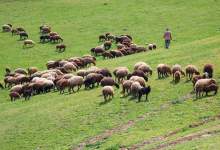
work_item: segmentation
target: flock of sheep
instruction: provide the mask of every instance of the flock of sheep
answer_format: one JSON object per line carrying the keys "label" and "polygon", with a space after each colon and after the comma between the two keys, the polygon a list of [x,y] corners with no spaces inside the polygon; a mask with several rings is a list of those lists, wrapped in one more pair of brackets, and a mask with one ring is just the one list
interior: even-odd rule
{"label": "flock of sheep", "polygon": [[[129,35],[123,35],[117,36],[113,35],[110,33],[105,33],[107,34],[100,35],[99,38],[99,42],[102,42],[102,44],[90,50],[92,55],[97,56],[101,55],[104,59],[108,58],[109,59],[117,57],[120,57],[133,54],[136,53],[143,52],[147,52],[145,51],[156,49],[156,44],[148,44],[148,46],[147,47],[136,45],[138,44],[133,43],[133,38]],[[117,48],[114,50],[110,50],[110,49],[115,42]]]}
{"label": "flock of sheep", "polygon": [[[28,39],[29,37],[29,36],[25,29],[22,27],[12,28],[14,27],[10,24],[5,24],[3,25],[2,26],[2,32],[11,32],[12,34],[12,36],[17,35],[21,36],[20,37],[20,40],[24,40],[23,47],[23,48],[28,47],[26,46],[33,47],[35,44],[36,43],[32,40]],[[55,43],[59,43],[63,42],[63,38],[56,32],[52,32],[51,27],[47,25],[43,25],[39,27],[41,35],[40,34],[39,40],[40,38],[40,43],[44,43],[48,42]],[[57,49],[60,53],[61,52],[65,51],[66,47],[67,46],[63,44],[60,44],[56,45],[56,51]]]}
{"label": "flock of sheep", "polygon": [[[5,69],[4,86],[0,82],[0,88],[10,88],[10,92],[9,95],[12,101],[22,97],[28,99],[34,95],[51,92],[49,91],[59,91],[62,95],[67,88],[69,93],[75,92],[80,90],[83,85],[86,91],[100,85],[103,87],[102,91],[105,101],[114,98],[114,87],[122,89],[121,93],[125,96],[131,95],[132,97],[137,98],[140,103],[142,95],[146,95],[146,100],[148,100],[148,95],[151,91],[151,86],[146,84],[153,72],[152,68],[144,62],[137,62],[134,66],[133,71],[129,71],[128,67],[118,67],[113,70],[113,72],[106,68],[100,68],[96,67],[96,56],[101,55],[105,58],[111,58],[124,56],[144,51],[156,49],[156,44],[148,44],[147,48],[133,44],[131,35],[125,35],[115,36],[109,33],[107,33],[99,36],[99,42],[103,42],[103,44],[91,49],[91,52],[94,56],[90,55],[86,55],[82,57],[74,57],[61,60],[49,61],[46,64],[47,70],[40,71],[35,67],[31,67],[27,69],[18,68],[12,71],[8,68]],[[186,76],[187,80],[191,80],[193,84],[193,88],[196,94],[196,97],[199,97],[205,93],[207,94],[213,91],[215,95],[218,90],[218,86],[216,80],[213,79],[213,65],[209,64],[206,64],[203,69],[203,74],[201,74],[196,66],[192,65],[186,65],[185,72],[179,64],[176,64],[171,67],[166,64],[159,64],[156,69],[158,75],[158,79],[165,78],[172,75],[173,79],[173,82],[178,83],[181,79],[181,78]],[[57,43],[64,41],[56,32],[51,32],[51,27],[44,25],[40,27],[40,34],[41,32],[40,41],[42,43],[48,42]],[[11,24],[6,24],[2,26],[3,32],[10,32],[13,34],[20,35],[21,40],[28,38],[28,35],[23,28],[12,28]],[[24,40],[24,46],[34,44],[33,40]],[[55,47],[60,50],[65,50],[66,47],[63,43]],[[112,46],[113,42],[117,44],[117,50],[109,50]]]}

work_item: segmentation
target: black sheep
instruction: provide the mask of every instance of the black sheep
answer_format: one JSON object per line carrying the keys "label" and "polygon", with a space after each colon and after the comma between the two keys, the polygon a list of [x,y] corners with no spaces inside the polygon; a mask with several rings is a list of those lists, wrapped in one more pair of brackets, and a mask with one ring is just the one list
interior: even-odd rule
{"label": "black sheep", "polygon": [[151,87],[149,86],[145,87],[144,87],[139,90],[138,95],[138,102],[140,102],[142,95],[144,95],[145,93],[147,102],[148,100],[148,95],[151,91]]}

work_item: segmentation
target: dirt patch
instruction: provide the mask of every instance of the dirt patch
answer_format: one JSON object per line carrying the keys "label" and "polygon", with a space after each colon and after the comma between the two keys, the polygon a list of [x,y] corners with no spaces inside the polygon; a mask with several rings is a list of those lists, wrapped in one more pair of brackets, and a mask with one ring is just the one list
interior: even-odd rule
{"label": "dirt patch", "polygon": [[218,120],[220,119],[220,114],[218,115],[206,118],[201,121],[190,124],[188,126],[174,130],[164,135],[163,135],[156,137],[152,137],[151,139],[143,141],[144,142],[139,143],[127,148],[124,147],[121,149],[126,150],[124,149],[131,150],[140,149],[140,148],[153,143],[158,142],[163,140],[164,141],[169,137],[170,137],[177,134],[181,132],[185,129],[190,128],[195,128],[203,125],[213,121]]}

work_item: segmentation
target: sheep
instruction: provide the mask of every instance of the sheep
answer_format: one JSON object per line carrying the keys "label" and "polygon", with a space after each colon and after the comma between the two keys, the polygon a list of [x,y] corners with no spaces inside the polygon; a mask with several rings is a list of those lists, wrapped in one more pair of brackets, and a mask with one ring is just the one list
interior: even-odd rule
{"label": "sheep", "polygon": [[104,52],[102,53],[103,59],[109,58],[110,59],[114,58],[114,56],[109,52]]}
{"label": "sheep", "polygon": [[156,47],[156,44],[148,44],[148,49],[151,50],[156,49],[157,45]]}
{"label": "sheep", "polygon": [[69,80],[68,78],[69,87],[69,91],[71,94],[71,89],[74,93],[74,87],[77,86],[78,87],[77,91],[79,91],[79,90],[83,84],[83,77],[79,76],[75,76],[71,77]]}
{"label": "sheep", "polygon": [[26,70],[22,68],[17,68],[17,70],[16,68],[14,72],[17,73],[27,75],[28,74]]}
{"label": "sheep", "polygon": [[76,74],[79,76],[83,77],[83,79],[86,75],[86,70],[78,70]]}
{"label": "sheep", "polygon": [[213,70],[214,72],[213,65],[211,64],[205,64],[203,70],[204,73],[207,72],[210,79],[211,78],[213,77]]}
{"label": "sheep", "polygon": [[33,91],[33,88],[31,84],[26,84],[28,85],[24,85],[23,88],[23,93],[22,93],[24,98],[26,99],[24,100],[29,100],[32,95]]}
{"label": "sheep", "polygon": [[104,97],[105,102],[113,98],[114,96],[114,88],[111,86],[104,86],[102,89],[102,94]]}
{"label": "sheep", "polygon": [[92,52],[90,53],[96,56],[100,55],[105,52],[104,48],[103,48],[99,46],[99,47],[92,48],[90,51]]}
{"label": "sheep", "polygon": [[181,76],[181,72],[180,71],[176,71],[174,74],[174,82],[177,83],[180,81]]}
{"label": "sheep", "polygon": [[128,68],[126,67],[118,67],[114,69],[113,73],[115,76],[115,80],[118,79],[118,83],[127,77],[127,76],[129,72]]}
{"label": "sheep", "polygon": [[133,76],[129,79],[130,81],[139,82],[142,87],[145,87],[145,81],[143,77],[135,76]]}
{"label": "sheep", "polygon": [[200,74],[196,66],[192,65],[187,65],[185,70],[187,78],[187,79],[192,80],[192,78],[194,74],[199,75]]}
{"label": "sheep", "polygon": [[13,86],[10,90],[10,92],[16,92],[20,94],[22,94],[22,88],[24,87],[20,84],[18,85]]}
{"label": "sheep", "polygon": [[136,76],[143,77],[147,83],[148,79],[148,78],[146,74],[141,70],[137,70],[133,71],[133,72],[128,74],[127,77],[128,81],[132,76]]}
{"label": "sheep", "polygon": [[97,69],[96,73],[102,74],[104,77],[112,77],[112,75],[110,71],[106,68],[101,68],[103,69]]}
{"label": "sheep", "polygon": [[66,45],[62,44],[58,44],[60,45],[56,45],[56,50],[59,50],[59,52],[64,52],[66,49]]}
{"label": "sheep", "polygon": [[184,77],[185,75],[185,74],[183,70],[182,69],[181,65],[177,64],[173,65],[171,70],[173,78],[174,81],[175,79],[174,75],[176,71],[179,71]]}
{"label": "sheep", "polygon": [[106,36],[104,35],[100,35],[99,38],[99,42],[102,42],[106,40]]}
{"label": "sheep", "polygon": [[112,42],[110,41],[105,41],[103,45],[104,45],[104,49],[107,50],[109,50],[111,48],[112,44]]}
{"label": "sheep", "polygon": [[115,80],[110,77],[104,77],[101,81],[100,84],[101,82],[101,86],[105,87],[103,86],[116,86],[116,88],[119,88],[119,85],[114,81]]}
{"label": "sheep", "polygon": [[130,91],[133,96],[133,97],[137,97],[139,93],[139,91],[142,87],[139,82],[136,82],[136,81],[132,83],[131,86]]}
{"label": "sheep", "polygon": [[194,87],[194,89],[196,93],[196,98],[200,97],[200,94],[204,91],[205,87],[206,87],[212,84],[216,84],[216,80],[212,79],[201,79],[197,81]]}
{"label": "sheep", "polygon": [[[91,88],[94,88],[96,82],[98,87],[99,85],[99,84],[103,78],[103,75],[95,73],[91,73],[87,75],[84,81],[85,87],[85,89]],[[92,87],[91,86],[92,84]]]}
{"label": "sheep", "polygon": [[24,31],[20,31],[22,32],[19,32],[20,40],[23,40],[28,38],[28,34]]}
{"label": "sheep", "polygon": [[10,76],[8,76],[4,78],[5,88],[8,87],[12,87],[12,85],[16,85],[17,83],[16,77]]}
{"label": "sheep", "polygon": [[25,40],[23,44],[23,48],[27,47],[27,45],[30,45],[32,48],[35,44],[36,43],[32,40],[26,39],[28,40]]}
{"label": "sheep", "polygon": [[68,62],[63,66],[64,68],[67,72],[76,71],[77,69],[75,65],[72,64],[74,63]]}
{"label": "sheep", "polygon": [[209,94],[207,93],[214,91],[215,92],[214,95],[216,95],[218,91],[218,87],[219,89],[218,85],[212,83],[212,84],[209,85],[204,88],[204,92],[206,92],[206,96]]}
{"label": "sheep", "polygon": [[202,74],[204,75],[193,75],[192,81],[193,85],[194,86],[197,81],[201,79],[204,79],[209,78],[207,73]]}
{"label": "sheep", "polygon": [[13,27],[8,24],[4,24],[3,26],[2,24],[2,32],[10,32],[12,28]]}
{"label": "sheep", "polygon": [[96,64],[94,59],[87,57],[83,58],[82,59],[82,60],[84,64],[84,66],[88,67],[86,66],[93,64],[95,67]]}
{"label": "sheep", "polygon": [[56,86],[57,88],[60,92],[60,94],[63,94],[65,90],[69,85],[69,83],[67,79],[60,79],[60,80],[56,82]]}
{"label": "sheep", "polygon": [[149,65],[144,62],[137,62],[134,66],[134,70],[139,70],[143,71],[143,72],[148,74],[151,75],[152,75],[152,69]]}
{"label": "sheep", "polygon": [[31,76],[33,74],[37,72],[38,72],[38,68],[36,67],[29,67],[27,70],[29,75]]}
{"label": "sheep", "polygon": [[157,66],[158,78],[158,79],[162,78],[167,77],[170,75],[171,75],[171,69],[168,65],[164,64],[160,64]]}
{"label": "sheep", "polygon": [[145,87],[144,87],[140,89],[139,88],[138,95],[138,102],[140,102],[142,95],[144,95],[145,93],[147,102],[148,100],[148,96],[151,91],[151,87],[149,86]]}
{"label": "sheep", "polygon": [[15,92],[10,92],[9,96],[11,100],[11,101],[15,101],[16,99],[20,99],[20,97],[21,97],[19,93]]}
{"label": "sheep", "polygon": [[130,92],[131,86],[134,81],[128,80],[124,80],[122,83],[122,92],[121,92],[125,97],[126,92],[128,95]]}

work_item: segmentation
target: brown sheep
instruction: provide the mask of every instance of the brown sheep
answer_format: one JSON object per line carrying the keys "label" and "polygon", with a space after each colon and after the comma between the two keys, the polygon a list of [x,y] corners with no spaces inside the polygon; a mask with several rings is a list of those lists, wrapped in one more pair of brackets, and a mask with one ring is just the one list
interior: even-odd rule
{"label": "brown sheep", "polygon": [[105,102],[106,102],[114,97],[114,88],[111,86],[104,86],[102,90],[102,94],[104,97]]}
{"label": "brown sheep", "polygon": [[184,77],[185,75],[184,71],[183,71],[181,66],[178,64],[174,64],[176,65],[173,65],[171,70],[173,78],[173,81],[175,79],[174,75],[176,71],[179,71]]}
{"label": "brown sheep", "polygon": [[38,68],[36,67],[29,67],[27,70],[29,75],[31,76],[33,74],[37,72],[38,72]]}
{"label": "brown sheep", "polygon": [[218,87],[219,89],[218,85],[214,84],[211,84],[209,85],[204,88],[204,92],[206,92],[206,96],[209,94],[207,93],[214,91],[215,92],[214,95],[216,95],[218,91]]}
{"label": "brown sheep", "polygon": [[207,72],[210,79],[211,78],[213,77],[213,70],[214,72],[213,65],[211,64],[207,64],[205,65],[204,66],[203,71],[204,73]]}
{"label": "brown sheep", "polygon": [[129,72],[128,68],[126,67],[118,67],[114,69],[113,73],[115,77],[115,80],[118,79],[118,83],[122,80],[126,78]]}
{"label": "brown sheep", "polygon": [[174,79],[175,83],[178,83],[180,81],[181,77],[181,72],[180,71],[176,71],[174,74]]}
{"label": "brown sheep", "polygon": [[104,52],[102,53],[103,59],[109,58],[107,59],[111,59],[115,57],[109,52]]}
{"label": "brown sheep", "polygon": [[102,69],[97,69],[96,72],[97,73],[101,74],[105,77],[112,77],[112,75],[110,71],[111,70],[109,70],[106,68],[100,68]]}
{"label": "brown sheep", "polygon": [[86,75],[86,70],[78,70],[76,74],[79,76],[83,77],[84,78],[87,74]]}
{"label": "brown sheep", "polygon": [[139,82],[133,82],[131,85],[130,91],[133,96],[133,97],[137,97],[139,93],[139,91],[142,87]]}
{"label": "brown sheep", "polygon": [[145,87],[145,79],[142,77],[137,76],[133,76],[129,79],[130,81],[139,82],[142,87]]}
{"label": "brown sheep", "polygon": [[205,87],[206,87],[212,84],[216,84],[216,81],[213,79],[201,79],[197,81],[194,87],[196,93],[196,97],[200,97],[201,95],[200,94],[204,91]]}
{"label": "brown sheep", "polygon": [[9,96],[11,100],[11,101],[15,101],[16,99],[20,99],[21,97],[19,93],[15,92],[10,92]]}
{"label": "brown sheep", "polygon": [[21,68],[17,68],[17,70],[16,68],[14,72],[17,73],[27,75],[27,71],[25,69]]}
{"label": "brown sheep", "polygon": [[130,92],[131,86],[133,82],[134,81],[128,80],[124,80],[122,83],[122,92],[121,92],[123,95],[124,97],[126,93],[129,94]]}
{"label": "brown sheep", "polygon": [[167,77],[170,75],[171,75],[171,69],[168,65],[164,64],[160,64],[157,66],[158,78],[158,79],[162,78]]}
{"label": "brown sheep", "polygon": [[100,55],[105,52],[104,48],[100,47],[95,47],[97,48],[92,48],[90,51],[92,52],[90,53],[96,56]]}
{"label": "brown sheep", "polygon": [[85,67],[86,66],[87,67],[89,65],[93,64],[95,67],[96,63],[95,60],[91,58],[86,57],[82,59],[83,62]]}
{"label": "brown sheep", "polygon": [[115,80],[110,77],[104,77],[101,81],[100,84],[101,82],[101,86],[105,87],[103,86],[117,86],[115,87],[119,88],[119,85],[114,81]]}
{"label": "brown sheep", "polygon": [[71,77],[69,80],[68,78],[69,86],[69,91],[71,94],[71,89],[74,93],[74,87],[78,86],[76,87],[78,87],[77,90],[78,92],[79,90],[83,84],[83,77],[79,76],[75,76]]}
{"label": "brown sheep", "polygon": [[57,81],[56,85],[57,89],[60,91],[60,95],[62,93],[63,94],[65,90],[69,85],[69,83],[67,79],[59,79],[61,80]]}
{"label": "brown sheep", "polygon": [[133,72],[128,74],[127,77],[128,81],[132,76],[136,76],[143,77],[147,83],[148,79],[148,78],[146,74],[141,70],[137,70],[133,71]]}
{"label": "brown sheep", "polygon": [[104,49],[107,50],[109,50],[111,48],[112,44],[112,42],[110,41],[105,41],[103,45],[104,45]]}
{"label": "brown sheep", "polygon": [[149,73],[147,74],[152,75],[152,69],[149,65],[144,62],[137,62],[134,66],[134,70],[140,70],[144,72],[145,73]]}
{"label": "brown sheep", "polygon": [[187,78],[187,79],[192,80],[192,78],[194,74],[199,75],[200,74],[196,66],[192,65],[188,65],[188,67],[187,65],[185,70]]}
{"label": "brown sheep", "polygon": [[68,62],[63,66],[64,68],[67,72],[76,71],[77,69],[75,65],[72,64],[74,63]]}
{"label": "brown sheep", "polygon": [[29,47],[33,47],[35,44],[36,43],[32,40],[26,39],[28,40],[24,40],[23,47],[24,48],[26,48],[29,44]]}

